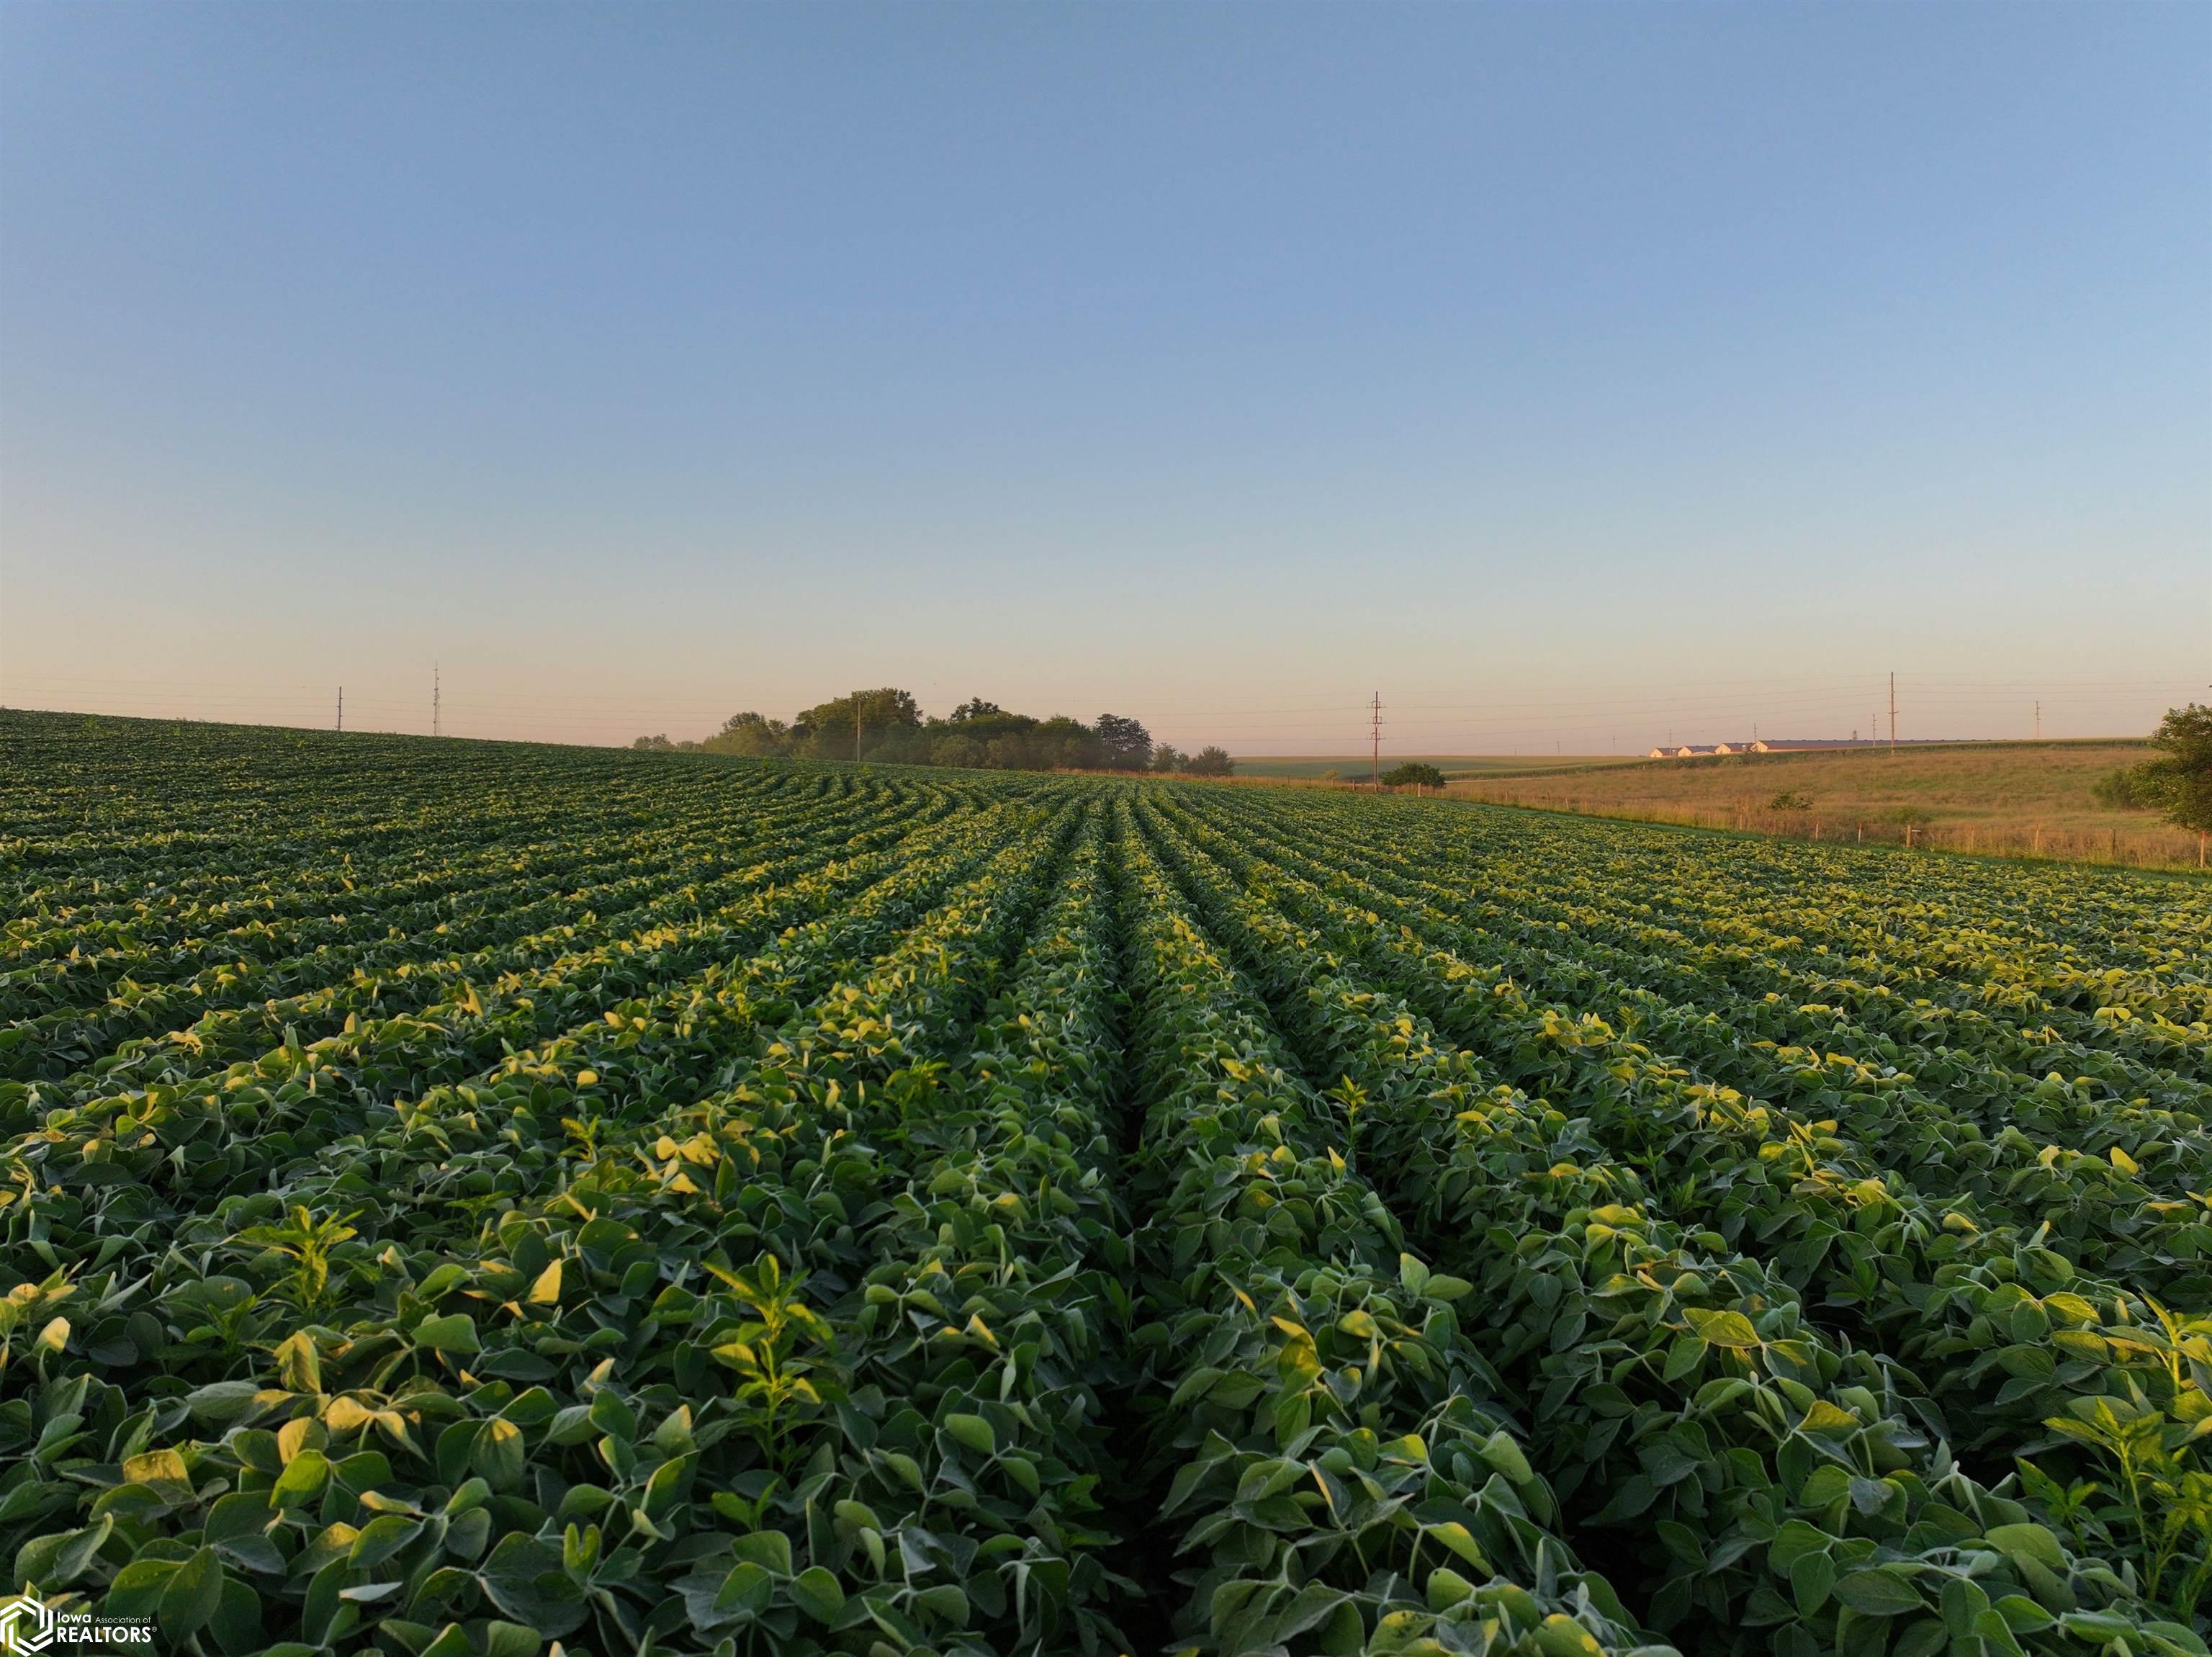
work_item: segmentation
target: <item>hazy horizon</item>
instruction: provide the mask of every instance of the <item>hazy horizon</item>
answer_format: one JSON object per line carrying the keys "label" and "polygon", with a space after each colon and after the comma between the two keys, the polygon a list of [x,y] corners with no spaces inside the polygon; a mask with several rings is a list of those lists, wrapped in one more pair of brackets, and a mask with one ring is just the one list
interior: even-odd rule
{"label": "hazy horizon", "polygon": [[2205,7],[1738,8],[80,8],[21,0],[0,9],[0,704],[319,724],[343,683],[349,727],[428,730],[434,661],[449,732],[586,741],[702,737],[743,708],[781,716],[860,685],[902,685],[937,713],[974,694],[1034,714],[1133,714],[1164,740],[1255,755],[1358,753],[1379,689],[1388,752],[1636,752],[1657,742],[1864,734],[1896,671],[1904,736],[2028,736],[2141,734],[2212,680],[2212,15]]}

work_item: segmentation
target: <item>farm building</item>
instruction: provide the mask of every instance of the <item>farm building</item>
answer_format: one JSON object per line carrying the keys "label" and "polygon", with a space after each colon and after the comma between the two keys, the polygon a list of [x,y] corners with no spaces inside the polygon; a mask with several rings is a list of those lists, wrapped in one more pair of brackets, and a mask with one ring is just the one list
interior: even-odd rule
{"label": "farm building", "polygon": [[1654,746],[1646,756],[1650,758],[1721,757],[1746,754],[1787,753],[1863,745],[1836,741],[1784,742],[1755,739],[1738,746],[1723,742],[1709,746]]}

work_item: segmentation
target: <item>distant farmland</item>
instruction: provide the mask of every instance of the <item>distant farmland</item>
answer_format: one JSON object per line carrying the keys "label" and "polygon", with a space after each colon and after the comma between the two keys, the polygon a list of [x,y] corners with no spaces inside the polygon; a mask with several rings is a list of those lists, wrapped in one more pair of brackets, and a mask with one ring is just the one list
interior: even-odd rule
{"label": "distant farmland", "polygon": [[1550,775],[1526,770],[1517,777],[1455,781],[1449,792],[1466,798],[1647,820],[1856,841],[1902,843],[1909,830],[1915,845],[2016,856],[2040,856],[2150,867],[2196,867],[2199,852],[2197,837],[2166,825],[2152,813],[2109,809],[2092,794],[2098,778],[2150,757],[2145,742],[2112,740],[1969,744],[1889,750],[1873,748],[1648,761]]}
{"label": "distant farmland", "polygon": [[[1476,756],[1413,753],[1387,752],[1381,761],[1382,770],[1412,760],[1434,765],[1450,777],[1524,774],[1566,768],[1583,770],[1595,765],[1633,765],[1637,761],[1620,756]],[[1345,781],[1364,781],[1371,775],[1371,755],[1364,753],[1350,756],[1264,756],[1237,758],[1237,774],[1243,777],[1322,780],[1332,771]]]}

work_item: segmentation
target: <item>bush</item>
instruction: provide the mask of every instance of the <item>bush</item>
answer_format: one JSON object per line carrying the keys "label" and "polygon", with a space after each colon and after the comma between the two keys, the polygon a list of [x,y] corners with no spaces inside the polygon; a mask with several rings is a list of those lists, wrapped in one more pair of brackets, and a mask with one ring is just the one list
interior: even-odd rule
{"label": "bush", "polygon": [[1227,777],[1234,773],[1235,761],[1224,750],[1216,746],[1209,746],[1189,758],[1185,770],[1192,776]]}
{"label": "bush", "polygon": [[2092,793],[2098,803],[2113,810],[2155,811],[2160,803],[2154,781],[2142,775],[2142,768],[2121,768],[2106,774],[2093,783]]}
{"label": "bush", "polygon": [[1440,770],[1434,765],[1418,762],[1406,762],[1382,774],[1381,781],[1393,787],[1406,786],[1443,788],[1445,779]]}
{"label": "bush", "polygon": [[1801,792],[1782,791],[1775,794],[1767,803],[1767,809],[1775,812],[1806,812],[1812,809],[1814,803],[1812,796]]}

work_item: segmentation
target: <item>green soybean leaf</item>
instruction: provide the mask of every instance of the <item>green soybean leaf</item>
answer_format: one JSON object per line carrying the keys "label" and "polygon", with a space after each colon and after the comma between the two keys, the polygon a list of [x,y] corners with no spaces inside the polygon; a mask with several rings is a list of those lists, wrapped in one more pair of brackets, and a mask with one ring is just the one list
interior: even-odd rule
{"label": "green soybean leaf", "polygon": [[195,1634],[214,1617],[222,1601],[224,1582],[223,1569],[213,1547],[204,1545],[179,1564],[162,1591],[156,1617],[163,1635],[172,1642],[180,1642]]}
{"label": "green soybean leaf", "polygon": [[1835,1582],[1834,1594],[1840,1602],[1863,1616],[1887,1617],[1925,1609],[1926,1601],[1907,1577],[1887,1569],[1875,1569],[1849,1572]]}
{"label": "green soybean leaf", "polygon": [[825,1625],[833,1623],[844,1608],[845,1595],[835,1575],[819,1566],[811,1566],[793,1579],[790,1590],[793,1602],[812,1619]]}
{"label": "green soybean leaf", "polygon": [[437,1350],[461,1354],[473,1354],[481,1349],[474,1319],[467,1313],[426,1318],[414,1330],[414,1338],[418,1345]]}
{"label": "green soybean leaf", "polygon": [[982,1416],[970,1414],[952,1413],[946,1416],[944,1424],[946,1431],[963,1447],[987,1456],[994,1453],[996,1447],[996,1435],[989,1422]]}

